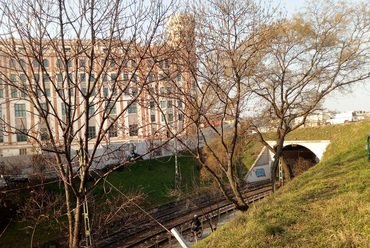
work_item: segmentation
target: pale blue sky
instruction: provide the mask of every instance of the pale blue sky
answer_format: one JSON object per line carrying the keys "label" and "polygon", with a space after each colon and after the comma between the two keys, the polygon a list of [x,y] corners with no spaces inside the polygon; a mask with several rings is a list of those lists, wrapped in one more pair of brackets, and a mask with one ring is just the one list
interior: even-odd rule
{"label": "pale blue sky", "polygon": [[[355,111],[357,110],[370,111],[370,79],[368,81],[362,84],[358,84],[352,88],[352,93],[343,94],[339,92],[335,92],[327,97],[324,103],[324,107],[330,110],[347,111]],[[273,4],[278,4],[279,2],[281,7],[285,7],[286,11],[290,14],[298,10],[304,6],[306,1],[304,0],[273,0]]]}

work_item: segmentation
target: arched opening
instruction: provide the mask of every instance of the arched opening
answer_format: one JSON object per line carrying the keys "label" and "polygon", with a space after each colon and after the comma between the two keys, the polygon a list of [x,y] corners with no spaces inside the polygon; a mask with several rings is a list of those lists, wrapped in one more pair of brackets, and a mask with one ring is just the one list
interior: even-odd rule
{"label": "arched opening", "polygon": [[293,176],[295,177],[301,174],[319,162],[319,158],[309,149],[305,147],[300,145],[292,144],[293,145],[288,145],[283,148],[283,154],[286,160],[288,165],[291,169]]}

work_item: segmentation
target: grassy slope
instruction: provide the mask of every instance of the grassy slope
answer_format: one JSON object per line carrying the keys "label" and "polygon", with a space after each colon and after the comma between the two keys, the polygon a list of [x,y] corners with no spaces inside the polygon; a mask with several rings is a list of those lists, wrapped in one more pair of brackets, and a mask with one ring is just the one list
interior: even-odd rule
{"label": "grassy slope", "polygon": [[320,247],[369,247],[370,241],[370,162],[368,162],[365,148],[367,135],[370,131],[370,121],[360,123],[301,129],[293,133],[288,139],[329,139],[331,142],[321,162],[263,201],[251,207],[249,211],[229,223],[199,244],[199,247]]}

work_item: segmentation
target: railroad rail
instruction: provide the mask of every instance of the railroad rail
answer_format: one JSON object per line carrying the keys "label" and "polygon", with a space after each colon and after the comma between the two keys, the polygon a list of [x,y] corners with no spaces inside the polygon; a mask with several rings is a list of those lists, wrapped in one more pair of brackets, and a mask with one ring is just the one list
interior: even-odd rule
{"label": "railroad rail", "polygon": [[[126,221],[130,225],[124,225],[125,227],[110,233],[98,242],[97,247],[102,248],[116,247],[133,248],[142,248],[157,247],[166,243],[171,243],[172,235],[167,231],[176,228],[181,234],[190,234],[190,222],[194,214],[197,213],[201,220],[203,225],[206,223],[214,229],[218,219],[235,210],[234,205],[228,202],[220,192],[214,192],[216,193],[199,195],[192,200],[186,199],[170,203],[153,209],[149,212],[151,216],[165,226],[167,230],[160,226],[148,216],[134,216],[131,221]],[[262,183],[250,184],[243,190],[243,195],[247,200],[249,204],[259,201],[272,192],[271,182],[267,181]]]}

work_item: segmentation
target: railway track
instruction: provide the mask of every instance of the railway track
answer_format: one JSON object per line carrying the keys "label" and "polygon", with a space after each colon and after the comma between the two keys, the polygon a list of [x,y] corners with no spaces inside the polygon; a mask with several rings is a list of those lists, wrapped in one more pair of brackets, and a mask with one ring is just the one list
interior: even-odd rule
{"label": "railway track", "polygon": [[[174,202],[152,209],[149,213],[153,218],[146,216],[135,216],[130,220],[126,221],[125,227],[110,233],[104,238],[97,243],[97,247],[102,248],[120,247],[129,248],[142,248],[157,247],[166,243],[171,242],[171,234],[167,231],[175,228],[182,233],[189,233],[190,221],[196,212],[204,225],[208,225],[213,227],[217,223],[217,219],[229,213],[234,210],[234,206],[228,202],[220,192],[216,192],[212,194],[204,194],[193,198],[192,200],[186,199]],[[257,184],[251,184],[243,190],[243,194],[250,204],[264,198],[267,195],[272,191],[270,182],[264,182]],[[160,226],[154,219],[161,223],[164,227]]]}

